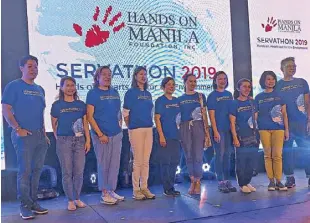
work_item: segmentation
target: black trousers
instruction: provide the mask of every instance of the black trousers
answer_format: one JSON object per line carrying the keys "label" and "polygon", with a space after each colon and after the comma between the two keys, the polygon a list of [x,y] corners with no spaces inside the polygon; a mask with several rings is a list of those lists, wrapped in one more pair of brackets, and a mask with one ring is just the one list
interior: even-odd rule
{"label": "black trousers", "polygon": [[167,139],[166,142],[167,143],[166,147],[163,147],[159,145],[159,152],[161,176],[162,181],[164,190],[169,190],[173,188],[174,188],[175,176],[178,164],[179,164],[180,160],[180,143],[178,140],[172,139]]}
{"label": "black trousers", "polygon": [[236,170],[237,180],[240,187],[245,186],[250,183],[253,175],[253,170],[256,162],[258,149],[257,147],[249,147],[251,148],[243,147],[238,147],[240,148],[236,148]]}

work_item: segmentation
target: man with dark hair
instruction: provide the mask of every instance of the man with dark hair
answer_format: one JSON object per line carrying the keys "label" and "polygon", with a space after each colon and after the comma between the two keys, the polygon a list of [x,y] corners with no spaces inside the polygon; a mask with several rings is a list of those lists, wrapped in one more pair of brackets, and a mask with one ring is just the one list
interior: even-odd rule
{"label": "man with dark hair", "polygon": [[[281,60],[281,70],[284,74],[284,78],[277,83],[276,88],[287,107],[287,112],[289,124],[289,140],[284,142],[283,159],[283,165],[284,173],[287,177],[285,186],[291,188],[295,186],[294,170],[294,166],[293,143],[295,141],[299,148],[308,149],[308,147],[306,144],[306,138],[309,133],[310,129],[310,115],[309,92],[309,87],[308,82],[301,78],[297,78],[293,77],[296,72],[296,66],[294,57],[289,57]],[[306,163],[305,171],[308,179],[310,176],[310,163],[308,160]],[[309,158],[308,152],[305,157]],[[310,178],[308,182],[310,188]]]}
{"label": "man with dark hair", "polygon": [[21,59],[20,64],[20,69],[22,73],[22,78],[10,82],[5,88],[1,102],[2,104],[3,115],[12,129],[11,137],[12,143],[16,151],[18,168],[17,181],[18,197],[21,201],[20,214],[23,219],[30,219],[34,218],[33,212],[37,214],[46,214],[48,210],[40,206],[37,202],[37,194],[40,177],[46,154],[48,147],[49,141],[46,135],[44,124],[45,93],[42,87],[34,83],[35,80],[38,74],[38,58],[29,55]]}

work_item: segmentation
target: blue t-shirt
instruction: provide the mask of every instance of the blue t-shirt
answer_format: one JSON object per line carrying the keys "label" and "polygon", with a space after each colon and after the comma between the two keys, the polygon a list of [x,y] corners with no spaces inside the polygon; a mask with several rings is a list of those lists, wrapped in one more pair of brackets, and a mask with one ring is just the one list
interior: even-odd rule
{"label": "blue t-shirt", "polygon": [[288,118],[289,122],[297,122],[305,124],[307,117],[307,115],[304,100],[304,95],[309,93],[309,86],[307,82],[303,79],[301,78],[293,78],[293,80],[289,81],[280,80],[276,85],[276,90],[286,105],[287,106],[287,110]]}
{"label": "blue t-shirt", "polygon": [[208,97],[207,102],[207,103],[208,110],[214,110],[215,112],[215,118],[218,131],[226,131],[230,130],[229,111],[229,106],[230,106],[233,99],[232,94],[228,91],[224,90],[226,91],[221,92],[217,91],[212,91]]}
{"label": "blue t-shirt", "polygon": [[84,135],[83,118],[84,115],[86,115],[86,106],[84,102],[79,100],[76,100],[72,102],[67,102],[63,100],[56,100],[52,105],[51,112],[51,116],[55,118],[57,118],[57,136],[80,136]]}
{"label": "blue t-shirt", "polygon": [[229,108],[229,113],[234,116],[236,117],[236,128],[239,133],[240,131],[242,135],[245,135],[249,133],[253,128],[254,127],[253,122],[253,112],[256,113],[257,111],[254,101],[250,102],[250,100],[242,101],[236,99],[231,102],[231,106]]}
{"label": "blue t-shirt", "polygon": [[122,117],[120,108],[121,104],[120,97],[118,91],[113,88],[106,90],[98,89],[100,88],[96,87],[88,92],[86,100],[86,104],[94,106],[94,114],[93,116],[96,122],[102,133],[110,137],[114,136],[120,133],[121,129],[120,122]]}
{"label": "blue t-shirt", "polygon": [[153,127],[153,107],[152,96],[150,92],[146,90],[143,91],[138,88],[131,88],[125,93],[123,108],[129,110],[129,124],[128,128],[131,129],[144,128]]}
{"label": "blue t-shirt", "polygon": [[20,127],[26,129],[30,131],[42,130],[44,126],[44,110],[46,105],[45,102],[45,93],[42,87],[36,84],[29,84],[21,79],[18,79],[13,81],[6,85],[2,98],[1,103],[3,104],[7,104],[12,106],[14,116],[16,120]]}
{"label": "blue t-shirt", "polygon": [[[181,122],[184,122],[194,120],[202,120],[201,108],[199,100],[199,94],[197,91],[196,93],[191,95],[185,94],[184,94],[178,98],[181,111]],[[207,105],[206,98],[204,94],[202,94],[203,103],[204,107]]]}
{"label": "blue t-shirt", "polygon": [[262,92],[255,97],[255,102],[258,109],[258,126],[260,130],[284,130],[284,122],[282,112],[282,106],[285,104],[279,95],[278,92],[274,91],[269,93],[263,92]]}
{"label": "blue t-shirt", "polygon": [[166,139],[178,139],[178,138],[177,117],[180,116],[180,108],[178,103],[178,99],[174,97],[170,100],[164,95],[160,97],[155,101],[155,114],[159,114],[162,127],[164,135]]}

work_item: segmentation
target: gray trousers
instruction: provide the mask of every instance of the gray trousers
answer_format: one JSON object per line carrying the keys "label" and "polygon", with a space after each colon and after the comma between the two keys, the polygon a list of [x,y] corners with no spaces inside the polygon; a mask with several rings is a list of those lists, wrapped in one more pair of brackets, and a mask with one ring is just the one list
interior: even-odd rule
{"label": "gray trousers", "polygon": [[101,144],[99,139],[97,135],[92,132],[91,135],[96,156],[97,160],[98,184],[99,190],[104,190],[112,191],[116,190],[119,171],[122,141],[123,134],[122,132],[115,136],[109,138],[109,142],[106,144]]}
{"label": "gray trousers", "polygon": [[62,182],[64,191],[69,201],[78,200],[80,199],[80,193],[82,188],[83,182],[83,175],[85,163],[85,140],[84,136],[80,137],[70,136],[58,136],[56,143],[56,152],[59,159],[62,171]]}
{"label": "gray trousers", "polygon": [[37,199],[37,195],[40,177],[42,168],[45,160],[45,156],[48,148],[44,132],[40,130],[36,131],[32,131],[32,135],[30,135],[23,137],[17,136],[16,131],[12,130],[11,137],[12,143],[16,151],[17,157],[18,174],[17,175],[17,185],[18,197],[21,201],[22,205],[32,205]]}
{"label": "gray trousers", "polygon": [[201,179],[203,174],[202,168],[203,160],[204,144],[205,136],[203,124],[203,121],[199,120],[195,121],[181,122],[180,128],[181,144],[184,151],[187,167],[189,175],[199,179]]}

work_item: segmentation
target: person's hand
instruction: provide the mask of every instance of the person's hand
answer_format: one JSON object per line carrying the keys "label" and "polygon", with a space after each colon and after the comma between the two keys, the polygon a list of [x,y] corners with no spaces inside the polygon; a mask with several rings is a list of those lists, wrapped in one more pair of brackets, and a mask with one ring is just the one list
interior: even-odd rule
{"label": "person's hand", "polygon": [[166,140],[164,136],[160,136],[159,138],[160,144],[162,147],[166,147],[166,143],[167,145]]}
{"label": "person's hand", "polygon": [[20,129],[16,130],[16,134],[21,137],[25,137],[26,136],[31,135],[33,134],[29,131],[25,129],[19,128]]}
{"label": "person's hand", "polygon": [[234,137],[233,140],[233,145],[236,147],[240,147],[240,143],[237,137]]}
{"label": "person's hand", "polygon": [[91,144],[88,140],[87,142],[86,140],[84,148],[85,150],[86,155],[90,150],[91,146]]}
{"label": "person's hand", "polygon": [[284,137],[285,141],[288,141],[289,139],[289,130],[285,130]]}
{"label": "person's hand", "polygon": [[215,132],[214,133],[214,138],[215,142],[220,143],[220,135],[218,131],[217,131]]}
{"label": "person's hand", "polygon": [[109,138],[105,135],[103,135],[99,137],[99,140],[101,144],[107,144],[109,142]]}

